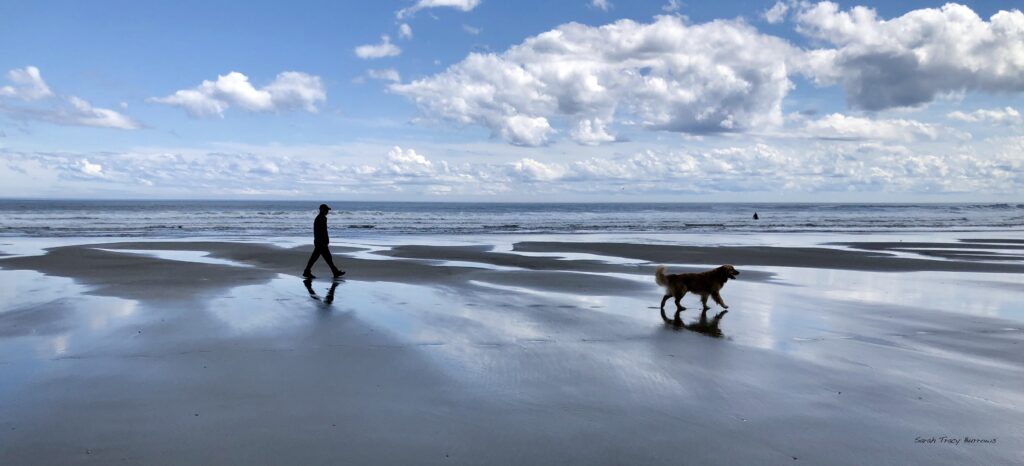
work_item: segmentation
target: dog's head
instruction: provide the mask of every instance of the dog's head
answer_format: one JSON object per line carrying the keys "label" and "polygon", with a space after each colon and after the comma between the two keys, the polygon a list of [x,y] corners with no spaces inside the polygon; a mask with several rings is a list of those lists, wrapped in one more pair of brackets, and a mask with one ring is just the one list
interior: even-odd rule
{"label": "dog's head", "polygon": [[724,277],[724,280],[732,279],[736,279],[739,273],[732,265],[723,265],[718,268],[719,273]]}

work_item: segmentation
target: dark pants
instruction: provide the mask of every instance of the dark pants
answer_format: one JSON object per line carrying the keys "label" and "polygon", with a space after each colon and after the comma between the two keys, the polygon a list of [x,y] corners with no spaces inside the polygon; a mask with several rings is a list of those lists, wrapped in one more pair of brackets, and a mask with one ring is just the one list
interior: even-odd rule
{"label": "dark pants", "polygon": [[310,271],[317,259],[322,256],[333,272],[338,272],[338,268],[334,265],[332,256],[327,244],[315,244],[314,249],[306,266],[305,271]]}

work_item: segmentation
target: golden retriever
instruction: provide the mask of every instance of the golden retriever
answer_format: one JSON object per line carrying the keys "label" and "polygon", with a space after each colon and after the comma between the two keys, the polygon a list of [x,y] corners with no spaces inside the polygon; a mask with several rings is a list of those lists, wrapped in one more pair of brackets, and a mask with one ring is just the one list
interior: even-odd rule
{"label": "golden retriever", "polygon": [[705,311],[709,309],[707,302],[709,296],[724,309],[729,309],[718,293],[729,279],[735,279],[739,273],[732,265],[723,265],[714,269],[698,273],[666,274],[666,266],[658,266],[655,275],[657,284],[665,288],[665,294],[660,305],[662,318],[667,320],[664,311],[665,302],[673,296],[677,309],[675,319],[679,319],[679,313],[686,309],[679,302],[688,291],[701,296],[701,302]]}

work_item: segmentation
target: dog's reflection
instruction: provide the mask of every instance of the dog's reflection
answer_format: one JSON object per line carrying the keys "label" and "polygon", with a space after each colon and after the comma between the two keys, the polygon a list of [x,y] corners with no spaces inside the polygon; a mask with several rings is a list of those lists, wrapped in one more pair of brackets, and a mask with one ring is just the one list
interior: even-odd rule
{"label": "dog's reflection", "polygon": [[687,325],[679,316],[677,312],[674,320],[669,320],[662,314],[666,327],[676,330],[686,330],[696,332],[716,338],[723,338],[723,333],[719,327],[720,321],[728,311],[724,310],[716,314],[709,320],[707,314],[706,310],[700,313],[699,319]]}
{"label": "dog's reflection", "polygon": [[318,301],[321,301],[326,305],[330,305],[334,302],[335,292],[341,281],[339,280],[334,280],[328,290],[325,296],[322,300],[321,299],[314,290],[312,286],[313,280],[308,278],[303,280],[303,283],[310,297]]}

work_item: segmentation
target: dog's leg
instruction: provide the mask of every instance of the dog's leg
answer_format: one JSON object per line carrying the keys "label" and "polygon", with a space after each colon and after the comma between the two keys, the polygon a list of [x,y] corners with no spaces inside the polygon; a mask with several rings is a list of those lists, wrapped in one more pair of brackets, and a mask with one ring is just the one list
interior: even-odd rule
{"label": "dog's leg", "polygon": [[674,301],[677,309],[677,313],[682,311],[686,309],[685,307],[681,305],[680,301],[685,294],[685,290],[684,292],[674,295]]}
{"label": "dog's leg", "polygon": [[662,299],[661,304],[660,306],[663,311],[666,301],[673,295],[667,294],[665,294]]}
{"label": "dog's leg", "polygon": [[699,324],[699,325],[704,326],[708,325],[707,324],[707,309],[703,309],[700,315]]}
{"label": "dog's leg", "polygon": [[703,308],[704,312],[710,308],[707,303],[709,296],[708,294],[702,294],[701,297],[701,301]]}
{"label": "dog's leg", "polygon": [[718,303],[723,309],[727,309],[730,307],[729,306],[725,304],[719,293],[717,291],[712,293],[712,297],[716,303]]}

